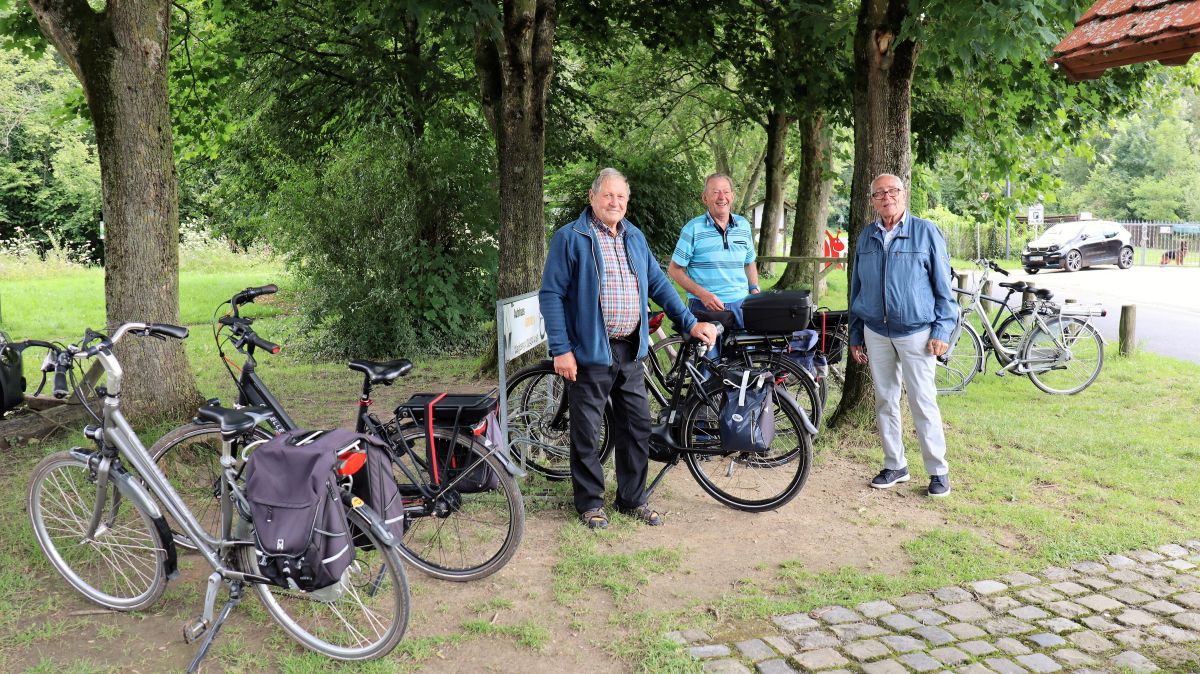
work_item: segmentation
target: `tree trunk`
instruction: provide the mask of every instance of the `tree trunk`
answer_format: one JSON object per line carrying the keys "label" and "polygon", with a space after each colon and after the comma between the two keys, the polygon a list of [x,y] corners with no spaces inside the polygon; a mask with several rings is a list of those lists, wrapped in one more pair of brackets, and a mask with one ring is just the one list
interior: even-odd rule
{"label": "tree trunk", "polygon": [[[795,220],[789,256],[820,256],[822,252],[822,240],[828,215],[829,201],[833,182],[830,174],[832,145],[830,131],[826,125],[825,115],[822,110],[803,114],[799,121],[799,130],[801,134],[801,163],[798,182]],[[809,264],[789,263],[776,288],[791,288],[808,283],[811,278],[812,268]]]}
{"label": "tree trunk", "polygon": [[[874,218],[868,193],[871,181],[880,173],[893,173],[909,186],[911,173],[911,87],[919,45],[912,40],[896,40],[908,11],[908,0],[862,0],[854,43],[854,84],[855,154],[848,238],[849,242],[848,257],[852,266],[858,236]],[[866,412],[869,384],[867,368],[849,359],[841,402],[830,422],[836,425],[846,418]]]}
{"label": "tree trunk", "polygon": [[[103,206],[106,225],[105,288],[108,328],[127,321],[179,323],[178,292],[178,205],[168,98],[168,40],[171,3],[167,0],[130,0],[107,3],[104,12],[93,11],[85,0],[29,0],[40,27],[82,84],[95,129],[101,172]],[[128,338],[116,348],[125,372],[122,405],[127,415],[144,418],[193,411],[201,400],[180,341]]]}
{"label": "tree trunk", "polygon": [[749,176],[740,191],[741,196],[738,202],[735,212],[740,214],[752,221],[751,205],[762,175],[767,149],[765,145],[748,169]]}
{"label": "tree trunk", "polygon": [[[497,296],[503,298],[526,293],[539,288],[545,258],[544,183],[545,118],[547,94],[553,73],[553,50],[556,16],[555,0],[506,0],[499,20],[477,27],[475,61],[484,111],[497,145],[500,203],[499,254],[497,277]],[[494,350],[485,358],[484,369],[490,373],[496,370]],[[534,358],[536,352],[530,352],[526,359]]]}
{"label": "tree trunk", "polygon": [[[777,228],[784,212],[784,194],[786,150],[787,135],[793,119],[788,114],[773,112],[768,115],[767,132],[767,148],[765,161],[766,183],[766,196],[760,228],[760,238],[758,244],[758,257],[775,255]],[[766,262],[758,262],[759,276],[769,276],[771,264]]]}

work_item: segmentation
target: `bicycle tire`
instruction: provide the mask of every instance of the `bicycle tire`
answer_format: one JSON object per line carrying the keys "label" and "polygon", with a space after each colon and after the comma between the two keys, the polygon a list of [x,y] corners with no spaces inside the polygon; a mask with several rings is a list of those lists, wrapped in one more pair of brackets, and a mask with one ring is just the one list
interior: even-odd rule
{"label": "bicycle tire", "polygon": [[[218,537],[220,520],[220,492],[222,439],[218,423],[190,423],[166,433],[149,450],[150,455],[205,531],[214,538]],[[172,528],[172,534],[177,546],[195,550],[196,544],[175,524]],[[273,435],[262,427],[249,431],[255,439],[268,439]]]}
{"label": "bicycle tire", "polygon": [[[424,428],[409,427],[401,430],[399,441],[393,444],[393,472],[403,495],[408,519],[399,552],[409,562],[427,574],[447,581],[470,581],[486,577],[501,569],[514,555],[523,537],[525,522],[524,502],[517,482],[498,459],[469,435],[458,435],[459,443],[467,442],[463,472],[475,470],[478,463],[498,477],[496,488],[475,492],[465,492],[454,489],[453,481],[431,501],[421,494],[413,479],[422,481],[426,489],[436,493],[426,453],[428,443]],[[436,447],[449,447],[452,431],[434,428]],[[397,451],[396,445],[409,448]]]}
{"label": "bicycle tire", "polygon": [[992,350],[998,363],[1002,366],[1006,366],[1014,357],[1020,353],[1023,340],[1033,323],[1033,314],[1031,310],[1023,309],[1011,314],[1002,321],[996,329],[999,345],[1014,353],[1012,357],[994,345]]}
{"label": "bicycle tire", "polygon": [[1051,318],[1045,325],[1049,332],[1040,325],[1036,326],[1028,336],[1021,354],[1022,366],[1035,386],[1047,393],[1061,395],[1071,395],[1079,392],[1091,385],[1098,376],[1103,364],[1104,354],[1104,343],[1097,330],[1090,323],[1069,317]]}
{"label": "bicycle tire", "polygon": [[845,379],[844,368],[839,364],[830,364],[824,376],[819,379],[819,390],[822,401],[822,420],[827,426],[832,415],[831,411],[835,410],[840,403]]}
{"label": "bicycle tire", "polygon": [[[93,539],[84,539],[96,505],[96,485],[89,465],[67,451],[47,455],[33,470],[26,503],[35,538],[50,563],[66,581],[89,600],[104,607],[120,611],[132,611],[147,607],[160,597],[166,585],[164,542],[151,517],[132,499],[105,495],[105,514]],[[110,480],[107,489],[119,490],[118,482]]]}
{"label": "bicycle tire", "polygon": [[[554,371],[552,360],[544,360],[519,370],[507,383],[506,389],[508,406],[507,424],[510,447],[523,462],[525,467],[551,480],[564,480],[570,477],[570,423],[568,406],[565,398],[568,394],[567,382]],[[612,426],[612,411],[607,406],[601,420],[598,445],[602,464],[607,462],[613,451]]]}
{"label": "bicycle tire", "polygon": [[[762,453],[734,452],[718,454],[683,451],[686,464],[702,490],[724,505],[747,512],[762,512],[777,509],[791,501],[804,487],[812,462],[812,439],[799,416],[804,413],[785,391],[777,390],[775,398],[776,435],[768,451]],[[720,449],[720,439],[717,430],[719,411],[725,388],[713,387],[701,397],[693,397],[686,407],[681,428],[681,437],[685,447],[710,450]]]}
{"label": "bicycle tire", "polygon": [[945,356],[938,357],[935,372],[935,382],[938,394],[962,392],[966,387],[982,369],[984,354],[981,340],[978,334],[970,324],[963,322],[958,336]]}

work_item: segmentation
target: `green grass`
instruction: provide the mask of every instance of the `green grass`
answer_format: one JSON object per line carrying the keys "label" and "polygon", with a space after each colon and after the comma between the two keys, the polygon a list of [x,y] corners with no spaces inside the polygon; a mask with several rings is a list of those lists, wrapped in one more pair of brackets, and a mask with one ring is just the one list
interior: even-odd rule
{"label": "green grass", "polygon": [[[658,547],[626,552],[619,543],[628,541],[635,526],[632,519],[623,517],[617,513],[612,513],[612,527],[604,531],[595,531],[573,522],[561,529],[557,563],[553,569],[553,592],[558,603],[567,604],[573,602],[589,589],[600,589],[608,592],[618,605],[639,587],[649,582],[651,576],[659,570],[677,563],[681,556],[678,550]],[[623,551],[608,551],[604,548],[617,548]]]}
{"label": "green grass", "polygon": [[544,627],[528,621],[524,621],[513,625],[500,625],[481,619],[473,619],[462,622],[462,627],[467,633],[482,636],[500,636],[514,639],[518,644],[532,650],[538,651],[543,650],[550,638],[549,630]]}

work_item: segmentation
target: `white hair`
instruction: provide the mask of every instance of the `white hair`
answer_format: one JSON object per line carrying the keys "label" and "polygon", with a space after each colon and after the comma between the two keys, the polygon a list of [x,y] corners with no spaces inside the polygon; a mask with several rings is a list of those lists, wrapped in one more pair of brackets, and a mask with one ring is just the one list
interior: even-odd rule
{"label": "white hair", "polygon": [[591,188],[591,192],[598,193],[603,183],[611,179],[619,179],[625,183],[627,188],[629,187],[628,181],[624,174],[614,168],[609,167],[601,170],[593,182]]}
{"label": "white hair", "polygon": [[900,185],[902,189],[905,188],[905,184],[903,180],[897,176],[893,174],[889,173],[881,173],[872,180],[870,185],[872,189],[881,179],[886,178],[892,178],[896,180]]}

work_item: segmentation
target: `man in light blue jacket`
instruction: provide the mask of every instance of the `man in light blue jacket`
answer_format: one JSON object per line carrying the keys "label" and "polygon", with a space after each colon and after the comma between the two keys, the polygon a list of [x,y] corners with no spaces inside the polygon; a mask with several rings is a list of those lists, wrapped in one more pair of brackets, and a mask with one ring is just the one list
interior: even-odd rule
{"label": "man in light blue jacket", "polygon": [[598,453],[599,429],[607,400],[612,399],[617,486],[615,508],[652,527],[663,524],[662,516],[647,505],[645,493],[651,424],[642,363],[648,352],[647,300],[652,298],[682,330],[712,345],[716,334],[713,324],[699,323],[688,311],[650,251],[644,235],[625,218],[630,191],[624,175],[608,167],[600,172],[589,191],[589,205],[576,221],[557,230],[550,243],[539,300],[556,373],[568,380],[571,448],[570,460],[575,506],[584,524],[593,529],[607,528],[609,521],[603,509],[604,474]]}
{"label": "man in light blue jacket", "polygon": [[882,490],[910,479],[902,438],[900,402],[902,381],[912,413],[926,472],[930,477],[928,495],[940,498],[951,493],[943,425],[936,397],[935,373],[937,358],[948,350],[947,340],[957,321],[958,307],[950,286],[951,271],[944,236],[933,222],[912,216],[907,209],[907,194],[899,177],[883,173],[872,181],[870,197],[879,219],[864,229],[857,242],[850,280],[850,355],[858,364],[869,364],[875,390],[877,422],[884,451],[884,467],[869,485]]}

